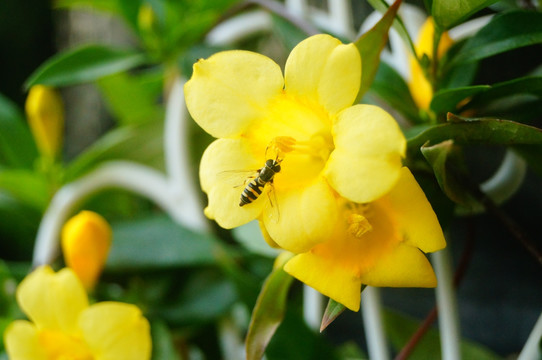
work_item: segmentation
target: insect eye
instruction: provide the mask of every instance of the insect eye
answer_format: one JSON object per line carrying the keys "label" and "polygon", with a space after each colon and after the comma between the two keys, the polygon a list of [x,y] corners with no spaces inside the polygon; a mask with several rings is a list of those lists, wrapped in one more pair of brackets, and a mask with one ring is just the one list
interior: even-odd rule
{"label": "insect eye", "polygon": [[280,172],[281,170],[281,166],[277,164],[276,166],[275,164],[274,171],[276,172]]}
{"label": "insect eye", "polygon": [[270,159],[266,160],[266,166],[271,167],[275,166],[274,165],[274,160]]}

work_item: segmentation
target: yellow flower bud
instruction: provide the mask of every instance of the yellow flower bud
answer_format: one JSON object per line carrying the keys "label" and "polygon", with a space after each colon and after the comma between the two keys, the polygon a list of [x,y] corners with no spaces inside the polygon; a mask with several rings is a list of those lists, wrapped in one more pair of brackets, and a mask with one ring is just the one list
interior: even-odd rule
{"label": "yellow flower bud", "polygon": [[151,5],[147,3],[141,4],[138,14],[138,24],[140,29],[148,32],[152,31],[156,23],[156,16],[153,10]]}
{"label": "yellow flower bud", "polygon": [[111,243],[112,232],[110,227],[106,220],[101,216],[91,211],[81,211],[79,214],[71,218],[63,227],[61,237],[61,243],[65,261],[67,266],[71,268],[75,272],[82,282],[86,289],[92,289],[96,283],[99,276],[105,264]]}
{"label": "yellow flower bud", "polygon": [[[408,84],[413,98],[417,106],[421,109],[428,109],[433,96],[433,90],[431,85],[425,76],[416,59],[412,56],[410,63],[411,77]],[[434,22],[431,16],[429,17],[420,30],[416,44],[416,52],[418,57],[421,58],[425,53],[431,60],[433,52],[434,30]],[[440,59],[451,46],[453,42],[447,32],[443,32],[441,36],[438,48],[437,55]]]}
{"label": "yellow flower bud", "polygon": [[31,88],[26,101],[25,108],[30,128],[37,146],[42,155],[53,158],[57,155],[61,147],[63,138],[64,116],[64,111],[62,99],[59,93],[52,88],[42,85],[36,85]]}

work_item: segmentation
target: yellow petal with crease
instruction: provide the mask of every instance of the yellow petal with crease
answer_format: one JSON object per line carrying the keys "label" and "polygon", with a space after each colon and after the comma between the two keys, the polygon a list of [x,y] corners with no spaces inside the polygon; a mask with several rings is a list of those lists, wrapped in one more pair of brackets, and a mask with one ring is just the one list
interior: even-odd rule
{"label": "yellow petal with crease", "polygon": [[403,167],[401,171],[401,176],[396,185],[387,196],[395,213],[394,217],[398,223],[405,238],[405,243],[418,248],[427,253],[436,251],[444,248],[446,244],[444,236],[437,218],[430,204],[425,195],[408,168]]}
{"label": "yellow petal with crease", "polygon": [[4,333],[4,342],[8,355],[11,360],[47,360],[46,355],[41,346],[40,347],[38,332],[35,326],[30,322],[22,320],[16,320],[8,326]]}
{"label": "yellow petal with crease", "polygon": [[22,309],[35,324],[38,329],[58,330],[66,333],[73,334],[77,332],[77,325],[76,321],[79,315],[84,309],[88,307],[88,299],[83,286],[75,274],[71,269],[65,268],[55,274],[51,268],[46,265],[37,269],[23,280],[19,286],[16,293],[17,301]]}
{"label": "yellow petal with crease", "polygon": [[385,287],[435,287],[437,283],[436,277],[430,263],[422,252],[416,248],[403,244],[399,244],[394,250],[379,260],[372,269],[361,276],[361,282],[370,286]]}
{"label": "yellow petal with crease", "polygon": [[262,55],[246,51],[226,51],[215,54],[206,60],[199,60],[194,66],[194,71],[191,79],[185,84],[185,98],[188,109],[195,121],[206,131],[214,137],[233,137],[239,135],[252,122],[262,118],[265,109],[270,100],[282,92],[284,82],[280,67],[270,59]]}
{"label": "yellow petal with crease", "polygon": [[363,203],[371,202],[388,192],[395,184],[400,175],[401,159],[405,155],[406,147],[406,141],[398,125],[391,115],[379,107],[368,105],[356,105],[345,110],[338,114],[333,126],[333,133],[335,149],[331,154],[325,170],[325,175],[333,188],[346,198],[354,202]]}
{"label": "yellow petal with crease", "polygon": [[296,94],[303,97],[307,97],[322,105],[329,113],[334,114],[351,105],[358,93],[361,79],[361,59],[358,51],[353,44],[344,45],[339,40],[328,35],[321,34],[309,38],[298,44],[292,51],[285,65],[285,89],[290,94]]}
{"label": "yellow petal with crease", "polygon": [[323,177],[318,177],[315,181],[303,187],[277,192],[277,203],[280,219],[276,221],[275,209],[268,207],[264,208],[263,219],[266,228],[273,241],[284,249],[295,253],[299,253],[307,251],[317,244],[326,241],[332,234],[338,215],[338,210],[335,195]]}
{"label": "yellow petal with crease", "polygon": [[360,306],[361,280],[354,276],[345,268],[338,266],[328,259],[322,257],[314,256],[311,252],[307,252],[294,257],[285,265],[284,270],[294,277],[325,295],[342,304],[353,311],[358,311]]}
{"label": "yellow petal with crease", "polygon": [[264,191],[257,200],[250,204],[239,207],[240,197],[250,177],[257,175],[257,170],[263,166],[265,162],[263,154],[266,148],[262,149],[261,158],[257,159],[246,141],[238,139],[218,139],[207,148],[203,154],[200,166],[200,182],[203,190],[208,194],[209,204],[205,211],[206,216],[217,221],[219,225],[225,228],[232,228],[246,223],[258,217],[261,213],[267,199],[267,195]]}
{"label": "yellow petal with crease", "polygon": [[111,302],[103,302],[91,306],[81,314],[79,325],[88,346],[99,360],[116,360],[121,359],[142,360],[146,360],[150,359],[151,353],[151,343],[149,323],[142,315],[140,310],[135,305]]}

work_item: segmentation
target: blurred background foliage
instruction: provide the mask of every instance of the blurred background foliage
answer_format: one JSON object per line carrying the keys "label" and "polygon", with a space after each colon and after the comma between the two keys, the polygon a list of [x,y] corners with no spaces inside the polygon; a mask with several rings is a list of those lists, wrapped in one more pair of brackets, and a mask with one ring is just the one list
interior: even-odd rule
{"label": "blurred background foliage", "polygon": [[[22,317],[14,301],[14,289],[30,268],[38,225],[52,197],[62,185],[75,181],[106,161],[123,158],[164,171],[163,135],[164,101],[175,76],[190,77],[192,62],[225,48],[207,45],[203,40],[213,26],[249,8],[259,7],[267,1],[244,3],[234,0],[57,0],[50,3],[41,0],[7,1],[0,4],[0,332],[12,319]],[[542,15],[530,1],[501,1],[486,9],[488,2],[471,1],[468,16],[481,9],[483,14],[499,13],[497,18],[472,37],[455,44],[439,64],[435,95],[428,109],[418,109],[403,78],[391,65],[380,63],[371,86],[362,101],[384,105],[402,119],[409,142],[408,163],[439,216],[458,267],[466,270],[458,289],[463,336],[462,352],[465,359],[498,359],[520,351],[541,310],[542,294],[540,263],[520,245],[499,216],[505,214],[540,248],[541,181],[542,169],[542,56]],[[97,300],[115,300],[138,304],[152,323],[153,359],[219,359],[240,350],[262,282],[271,273],[275,253],[267,249],[256,225],[229,232],[215,228],[212,233],[200,233],[179,226],[150,201],[126,190],[106,189],[86,199],[79,207],[99,212],[113,225],[114,241],[105,272],[93,296]],[[266,351],[267,359],[356,359],[366,357],[360,314],[345,313],[321,335],[313,331],[303,322],[301,286],[295,282],[289,293],[285,318]],[[27,90],[37,83],[61,89],[66,109],[65,143],[61,158],[51,164],[39,155],[23,112]],[[457,216],[459,205],[468,206],[484,200],[466,184],[477,184],[495,172],[507,147],[514,148],[530,163],[522,189],[510,201],[493,213]],[[394,351],[399,352],[434,304],[432,290],[409,289],[384,289],[386,329]],[[231,47],[262,52],[282,65],[289,51],[308,34],[278,13],[273,13],[273,26],[270,32],[257,33]],[[191,125],[189,138],[194,181],[202,151],[213,140],[195,125]],[[416,2],[416,6],[430,8],[444,30],[467,19],[460,12],[442,15],[441,1]],[[411,359],[439,358],[440,351],[435,328],[416,347]],[[373,8],[366,2],[353,1],[355,26],[359,26]],[[452,147],[437,146],[449,138],[455,140]],[[447,116],[448,111],[464,117]],[[382,7],[376,0],[371,5]]]}

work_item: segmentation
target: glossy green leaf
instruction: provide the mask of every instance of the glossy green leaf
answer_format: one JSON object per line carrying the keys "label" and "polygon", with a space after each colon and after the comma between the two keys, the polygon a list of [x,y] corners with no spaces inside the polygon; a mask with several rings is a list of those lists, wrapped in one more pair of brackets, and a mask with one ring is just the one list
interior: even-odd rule
{"label": "glossy green leaf", "polygon": [[158,104],[158,98],[162,90],[162,74],[140,75],[136,76],[125,73],[117,73],[98,80],[98,85],[109,107],[117,120],[123,125],[134,124],[138,124],[163,118],[163,110]]}
{"label": "glossy green leaf", "polygon": [[464,47],[458,53],[456,57],[450,61],[452,66],[463,63],[467,63],[477,61],[501,53],[525,46],[542,43],[542,13],[527,11],[515,11],[497,15],[483,28],[475,35],[466,42]]}
{"label": "glossy green leaf", "polygon": [[441,189],[452,201],[466,206],[470,206],[476,204],[476,200],[466,190],[465,184],[461,182],[464,179],[465,171],[459,155],[459,149],[455,147],[452,140],[447,140],[431,146],[422,146],[421,151],[423,155],[431,166]]}
{"label": "glossy green leaf", "polygon": [[109,255],[106,270],[116,272],[132,270],[151,269],[159,269],[214,264],[224,252],[225,248],[214,237],[190,231],[176,224],[170,218],[159,216],[113,224],[113,230],[114,244]]}
{"label": "glossy green leaf", "polygon": [[26,123],[25,117],[12,101],[0,94],[0,164],[4,164],[10,167],[15,167],[19,168],[23,167],[27,168],[31,168],[37,156],[37,150],[30,131]]}
{"label": "glossy green leaf", "polygon": [[109,160],[129,160],[148,165],[161,170],[164,166],[163,149],[163,123],[158,121],[138,125],[121,127],[111,131],[102,137],[97,141],[83,153],[70,163],[65,172],[64,181],[69,182],[91,170],[104,161]]}
{"label": "glossy green leaf", "polygon": [[441,90],[435,93],[429,107],[437,114],[440,114],[446,112],[453,112],[457,110],[460,106],[462,101],[464,101],[473,96],[484,91],[488,90],[491,86],[483,85],[479,85],[475,86],[471,86],[451,89],[447,89]]}
{"label": "glossy green leaf", "polygon": [[388,9],[376,25],[368,31],[362,35],[354,42],[361,56],[362,62],[362,74],[360,88],[355,103],[359,102],[359,101],[371,85],[376,75],[380,61],[380,54],[382,50],[386,45],[388,40],[388,33],[402,0],[396,0]]}
{"label": "glossy green leaf", "polygon": [[407,85],[403,78],[390,66],[384,62],[381,62],[373,82],[369,90],[369,94],[374,94],[389,104],[394,109],[398,111],[411,121],[415,122],[419,122],[418,109],[413,100]]}
{"label": "glossy green leaf", "polygon": [[477,144],[488,145],[503,145],[507,146],[522,145],[542,145],[542,129],[507,120],[488,118],[465,118],[456,116],[452,114],[448,114],[448,123],[432,126],[411,138],[407,141],[408,147],[409,157],[414,157],[415,155],[423,145],[434,145],[450,139],[457,145]]}
{"label": "glossy green leaf", "polygon": [[145,55],[139,52],[132,50],[119,49],[102,45],[84,45],[84,46],[55,55],[40,66],[29,78],[25,84],[25,88],[29,88],[34,85],[41,84],[57,87],[91,82],[99,79],[105,76],[128,70],[145,63],[146,59]]}
{"label": "glossy green leaf", "polygon": [[286,308],[286,298],[293,278],[283,270],[283,266],[286,262],[293,254],[284,253],[276,260],[280,263],[275,265],[275,269],[267,278],[263,286],[254,308],[246,340],[246,360],[259,360],[263,357],[266,348],[273,335],[283,319]]}
{"label": "glossy green leaf", "polygon": [[432,14],[437,25],[441,29],[446,30],[466,19],[478,11],[498,1],[499,0],[433,0],[432,9]]}
{"label": "glossy green leaf", "polygon": [[531,77],[527,77],[519,78],[504,82],[492,85],[491,88],[476,95],[468,102],[464,108],[469,109],[475,109],[506,97],[518,94],[530,94],[542,98],[542,76],[533,76]]}
{"label": "glossy green leaf", "polygon": [[0,189],[8,192],[16,199],[23,203],[40,211],[44,211],[49,201],[50,191],[48,182],[41,174],[26,170],[4,169],[0,169]]}
{"label": "glossy green leaf", "polygon": [[345,306],[341,304],[330,298],[327,305],[323,315],[321,324],[320,328],[320,332],[326,329],[339,315],[343,313],[346,308]]}
{"label": "glossy green leaf", "polygon": [[[386,333],[394,350],[398,352],[404,346],[420,325],[420,321],[405,315],[388,310],[383,312]],[[419,342],[412,353],[407,359],[411,360],[441,359],[439,331],[431,328]],[[492,360],[497,360],[501,359],[500,357],[481,345],[466,340],[462,340],[460,344],[461,359]]]}

